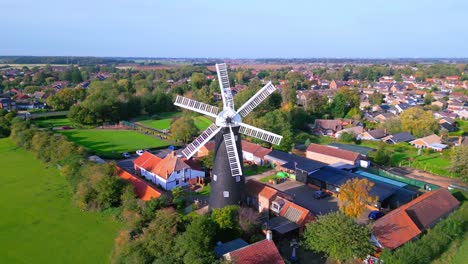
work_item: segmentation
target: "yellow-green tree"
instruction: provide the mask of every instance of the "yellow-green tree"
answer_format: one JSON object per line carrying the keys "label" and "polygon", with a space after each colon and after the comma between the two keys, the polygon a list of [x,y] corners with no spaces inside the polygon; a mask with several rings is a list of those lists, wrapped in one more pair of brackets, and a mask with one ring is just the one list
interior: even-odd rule
{"label": "yellow-green tree", "polygon": [[403,131],[407,131],[416,137],[420,137],[428,135],[434,133],[438,128],[438,124],[433,115],[431,111],[426,111],[420,108],[414,107],[405,110],[401,113],[400,118],[402,126]]}
{"label": "yellow-green tree", "polygon": [[345,214],[351,217],[359,218],[366,206],[366,205],[375,203],[377,201],[377,197],[370,195],[370,191],[374,184],[366,179],[353,178],[347,181],[342,185],[340,187],[340,191],[338,197],[339,205],[339,209]]}

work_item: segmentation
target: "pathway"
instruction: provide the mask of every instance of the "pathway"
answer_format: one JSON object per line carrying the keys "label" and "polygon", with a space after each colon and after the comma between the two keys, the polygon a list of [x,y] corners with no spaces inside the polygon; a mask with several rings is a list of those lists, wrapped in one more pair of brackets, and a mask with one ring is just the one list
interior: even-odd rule
{"label": "pathway", "polygon": [[403,167],[388,167],[383,169],[387,171],[405,177],[437,185],[446,188],[452,184],[466,187],[467,185],[458,179],[440,176],[416,169]]}

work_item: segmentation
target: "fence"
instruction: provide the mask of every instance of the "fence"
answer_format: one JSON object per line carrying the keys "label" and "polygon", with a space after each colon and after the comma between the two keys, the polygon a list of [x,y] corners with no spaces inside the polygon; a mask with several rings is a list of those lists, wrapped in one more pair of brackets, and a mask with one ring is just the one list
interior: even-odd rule
{"label": "fence", "polygon": [[391,173],[387,171],[380,169],[372,168],[368,168],[366,169],[361,169],[363,170],[384,177],[398,181],[417,187],[420,189],[427,190],[435,190],[441,188],[440,186],[425,182],[409,178]]}

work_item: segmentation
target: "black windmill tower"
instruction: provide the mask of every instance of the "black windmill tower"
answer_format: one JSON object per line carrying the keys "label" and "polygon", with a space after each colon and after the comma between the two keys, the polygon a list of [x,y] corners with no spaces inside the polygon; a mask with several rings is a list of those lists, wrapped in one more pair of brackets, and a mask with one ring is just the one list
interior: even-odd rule
{"label": "black windmill tower", "polygon": [[241,118],[246,116],[272,93],[277,89],[269,82],[236,111],[234,107],[234,103],[229,82],[227,70],[227,64],[222,64],[216,64],[217,73],[223,101],[223,108],[221,112],[217,107],[213,106],[180,96],[176,98],[175,105],[209,116],[216,118],[215,123],[211,125],[198,137],[182,151],[187,159],[191,158],[201,147],[214,138],[215,142],[215,152],[213,172],[209,204],[210,208],[221,208],[228,205],[235,205],[240,203],[242,198],[241,193],[245,181],[243,175],[241,134],[260,139],[273,144],[279,144],[283,136],[281,136],[241,122]]}

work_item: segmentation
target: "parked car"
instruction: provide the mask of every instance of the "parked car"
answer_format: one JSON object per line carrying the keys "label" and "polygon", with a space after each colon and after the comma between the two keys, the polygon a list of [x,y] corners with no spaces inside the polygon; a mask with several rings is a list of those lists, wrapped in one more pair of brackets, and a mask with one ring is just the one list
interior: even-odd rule
{"label": "parked car", "polygon": [[146,151],[144,150],[137,150],[135,153],[139,156],[144,155],[142,154]]}
{"label": "parked car", "polygon": [[125,152],[122,154],[124,158],[131,158],[131,155],[127,152]]}
{"label": "parked car", "polygon": [[380,218],[385,215],[384,213],[376,210],[375,211],[371,211],[368,216],[368,219],[371,220],[376,220]]}
{"label": "parked car", "polygon": [[313,198],[318,199],[322,199],[327,197],[330,195],[326,192],[321,190],[317,191],[316,190],[313,194]]}

